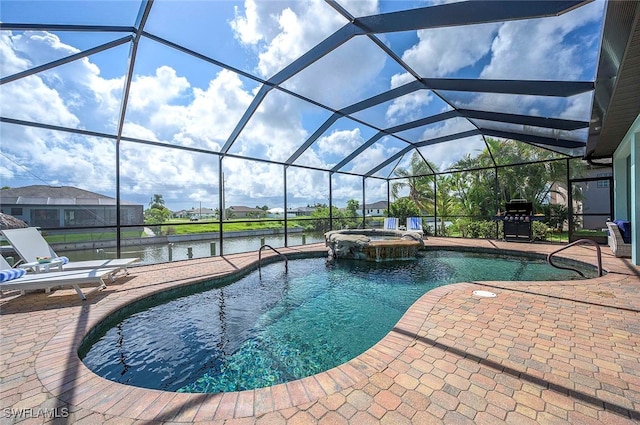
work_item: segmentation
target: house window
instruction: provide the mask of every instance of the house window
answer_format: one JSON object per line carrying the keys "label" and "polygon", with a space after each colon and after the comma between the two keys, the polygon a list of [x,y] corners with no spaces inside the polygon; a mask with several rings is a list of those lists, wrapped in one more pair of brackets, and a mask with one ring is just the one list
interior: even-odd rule
{"label": "house window", "polygon": [[[597,183],[597,188],[609,188],[609,181],[608,179],[606,180],[598,180]],[[596,177],[609,177],[613,174],[610,172],[606,172],[604,173],[598,173],[597,172]]]}
{"label": "house window", "polygon": [[23,212],[23,209],[18,207],[12,207],[10,211],[12,211],[9,213],[13,216],[22,216]]}
{"label": "house window", "polygon": [[67,209],[63,212],[65,213],[64,227],[79,226],[91,226],[99,224],[102,224],[100,220],[97,219],[97,210],[93,209]]}
{"label": "house window", "polygon": [[59,219],[59,210],[55,209],[31,209],[30,225],[37,227],[59,227],[60,224]]}

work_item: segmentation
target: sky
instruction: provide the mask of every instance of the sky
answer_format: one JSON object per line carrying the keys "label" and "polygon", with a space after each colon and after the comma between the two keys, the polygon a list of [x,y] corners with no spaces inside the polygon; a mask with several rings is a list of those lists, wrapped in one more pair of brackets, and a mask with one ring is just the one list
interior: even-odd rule
{"label": "sky", "polygon": [[[260,160],[285,161],[338,110],[413,81],[413,77],[366,36],[355,36],[282,83],[283,90],[269,90],[236,139],[229,138],[265,82],[345,25],[348,21],[323,1],[242,1],[208,0],[191,1],[157,0],[153,5],[144,31],[211,59],[204,61],[142,35],[137,50],[119,150],[114,137],[119,129],[131,42],[0,85],[1,116],[5,118],[92,131],[94,136],[1,122],[0,185],[14,187],[36,184],[74,186],[115,198],[117,169],[120,173],[121,199],[147,205],[154,194],[162,194],[167,206],[174,211],[196,207],[218,208],[220,174],[223,178],[225,205],[284,207],[284,175],[288,208],[329,202],[329,178],[334,204],[345,207],[347,199],[363,200],[363,178],[355,175],[320,171],[330,170],[383,129],[458,108],[477,109],[589,121],[593,93],[562,98],[419,90],[335,121],[287,168]],[[556,17],[383,34],[377,37],[421,77],[589,81],[595,81],[604,2],[596,1]],[[4,30],[0,32],[0,70],[2,78],[124,38],[131,32],[24,31]],[[0,16],[2,23],[30,23],[107,25],[134,26],[140,5],[138,1],[3,1]],[[366,173],[409,144],[472,129],[474,124],[459,117],[381,138],[340,169],[346,173]],[[478,136],[420,147],[421,154],[443,171],[467,154],[474,155],[486,146]],[[411,1],[338,0],[339,4],[353,16],[359,17],[442,3]],[[383,179],[369,178],[364,183],[367,204],[387,198],[387,184]],[[395,166],[408,167],[411,152],[373,175],[387,178]],[[586,130],[561,134],[564,138],[586,141]],[[231,140],[228,155],[221,160],[216,153]],[[154,145],[137,143],[128,139],[148,141]],[[175,145],[193,150],[170,149]]]}

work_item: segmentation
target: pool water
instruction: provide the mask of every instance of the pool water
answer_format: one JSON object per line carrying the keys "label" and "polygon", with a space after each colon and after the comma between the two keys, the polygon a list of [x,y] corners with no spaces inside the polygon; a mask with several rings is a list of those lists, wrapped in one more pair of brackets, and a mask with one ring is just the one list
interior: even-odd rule
{"label": "pool water", "polygon": [[[178,298],[133,314],[83,343],[80,353],[85,364],[97,374],[113,381],[141,387],[181,392],[208,393],[254,389],[298,379],[330,369],[361,354],[385,336],[407,310],[421,295],[438,286],[469,280],[564,280],[577,278],[576,272],[554,269],[542,261],[529,258],[477,254],[447,251],[432,251],[413,261],[366,262],[362,261],[344,261],[328,264],[324,258],[290,260],[288,274],[280,262],[263,267],[261,279],[255,271],[224,287],[212,282],[208,290]],[[582,270],[588,275],[595,276],[593,270]]]}

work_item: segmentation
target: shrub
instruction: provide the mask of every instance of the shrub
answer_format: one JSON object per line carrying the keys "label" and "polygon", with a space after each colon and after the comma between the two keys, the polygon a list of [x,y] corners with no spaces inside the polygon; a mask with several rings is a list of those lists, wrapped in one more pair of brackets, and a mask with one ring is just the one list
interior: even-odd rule
{"label": "shrub", "polygon": [[[423,226],[423,231],[426,236],[433,236],[434,234],[434,227],[430,225],[425,225],[427,226]],[[439,236],[446,236],[443,234],[439,234]]]}
{"label": "shrub", "polygon": [[471,221],[467,228],[470,237],[475,238],[496,238],[495,223],[491,221]]}
{"label": "shrub", "polygon": [[450,227],[452,231],[458,231],[462,237],[473,238],[495,238],[499,235],[496,234],[496,223],[492,221],[482,220],[478,220],[476,221],[464,218],[466,219],[459,219]]}
{"label": "shrub", "polygon": [[545,223],[537,221],[532,221],[532,240],[546,240],[548,234],[551,230]]}

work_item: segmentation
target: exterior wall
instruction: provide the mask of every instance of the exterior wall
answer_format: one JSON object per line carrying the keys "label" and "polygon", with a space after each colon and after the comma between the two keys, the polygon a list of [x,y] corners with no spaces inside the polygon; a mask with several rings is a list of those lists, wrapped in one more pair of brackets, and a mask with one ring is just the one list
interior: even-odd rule
{"label": "exterior wall", "polygon": [[613,218],[631,221],[632,235],[632,263],[640,266],[640,114],[613,155],[614,171],[614,214]]}
{"label": "exterior wall", "polygon": [[368,216],[376,217],[380,217],[384,216],[384,209],[365,209],[365,215]]}
{"label": "exterior wall", "polygon": [[[70,227],[93,226],[116,226],[116,206],[105,206],[91,205],[87,206],[71,205],[31,205],[27,206],[19,205],[3,205],[1,209],[3,213],[9,214],[24,221],[31,226],[38,227]],[[121,225],[143,225],[143,205],[121,206]]]}
{"label": "exterior wall", "polygon": [[[364,207],[364,213],[366,217],[385,217],[385,211],[388,207],[388,204],[385,202],[379,201],[372,204],[366,205]],[[358,216],[362,216],[362,207],[358,211]]]}
{"label": "exterior wall", "polygon": [[[608,180],[599,180],[601,181],[588,182],[588,184],[582,183],[584,189],[583,193],[584,197],[581,213],[587,213],[602,214],[598,216],[583,216],[583,222],[582,227],[585,229],[591,229],[595,230],[605,228],[606,226],[606,220],[611,213],[608,212],[610,200],[610,189]],[[607,177],[612,175],[611,169],[594,169],[587,177]]]}

